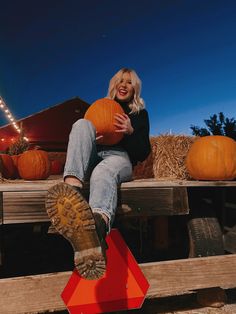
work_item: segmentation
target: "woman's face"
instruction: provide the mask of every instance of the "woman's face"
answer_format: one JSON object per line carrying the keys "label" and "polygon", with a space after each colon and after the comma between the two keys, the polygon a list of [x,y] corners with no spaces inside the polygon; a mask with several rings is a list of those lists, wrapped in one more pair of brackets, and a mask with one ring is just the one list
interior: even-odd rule
{"label": "woman's face", "polygon": [[117,89],[115,98],[122,102],[126,102],[130,101],[133,97],[134,93],[134,89],[132,85],[130,73],[126,72],[122,75],[121,81],[117,84],[116,89]]}

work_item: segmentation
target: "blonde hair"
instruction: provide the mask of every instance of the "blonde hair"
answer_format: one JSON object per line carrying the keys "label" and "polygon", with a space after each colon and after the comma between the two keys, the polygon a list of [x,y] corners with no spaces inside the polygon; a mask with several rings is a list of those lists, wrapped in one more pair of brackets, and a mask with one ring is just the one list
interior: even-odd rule
{"label": "blonde hair", "polygon": [[127,68],[121,68],[111,79],[109,85],[108,91],[107,98],[111,99],[115,99],[115,98],[117,91],[117,85],[121,82],[123,74],[127,72],[128,73],[129,73],[131,77],[131,82],[134,90],[134,94],[129,104],[130,110],[131,108],[131,113],[137,113],[141,110],[144,109],[145,105],[144,100],[140,97],[141,91],[141,87],[142,83],[137,74],[134,70]]}

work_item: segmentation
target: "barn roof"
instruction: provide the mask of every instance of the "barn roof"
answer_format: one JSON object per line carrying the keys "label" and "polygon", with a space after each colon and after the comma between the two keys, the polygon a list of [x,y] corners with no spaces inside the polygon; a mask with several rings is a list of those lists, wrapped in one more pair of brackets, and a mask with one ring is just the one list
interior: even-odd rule
{"label": "barn roof", "polygon": [[[77,97],[71,99],[21,119],[17,121],[17,124],[22,126],[26,136],[31,144],[40,146],[43,149],[50,151],[65,151],[67,146],[69,134],[73,123],[84,116],[89,104]],[[18,134],[11,124],[10,124],[0,127],[0,151],[5,150],[9,145],[18,135]]]}

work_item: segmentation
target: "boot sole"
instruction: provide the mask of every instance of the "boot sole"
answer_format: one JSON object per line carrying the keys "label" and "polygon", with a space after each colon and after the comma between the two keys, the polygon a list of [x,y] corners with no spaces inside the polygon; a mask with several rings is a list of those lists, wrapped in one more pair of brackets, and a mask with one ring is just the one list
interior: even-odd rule
{"label": "boot sole", "polygon": [[82,195],[71,186],[65,183],[59,183],[48,190],[46,198],[46,210],[52,224],[58,232],[68,240],[74,249],[74,264],[81,277],[92,280],[101,278],[104,274],[106,270],[106,256],[97,234],[95,223],[91,209],[89,205]]}

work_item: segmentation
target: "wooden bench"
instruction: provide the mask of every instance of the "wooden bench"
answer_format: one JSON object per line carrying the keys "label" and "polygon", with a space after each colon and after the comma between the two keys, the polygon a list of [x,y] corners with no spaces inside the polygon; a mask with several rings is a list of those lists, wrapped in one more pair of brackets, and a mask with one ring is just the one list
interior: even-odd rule
{"label": "wooden bench", "polygon": [[[184,215],[189,213],[189,206],[188,201],[187,188],[212,187],[224,188],[231,187],[236,187],[236,181],[187,181],[177,180],[169,181],[150,179],[141,179],[128,182],[122,184],[119,191],[119,205],[118,214],[135,215],[159,216]],[[44,198],[47,190],[55,184],[61,181],[61,178],[57,176],[51,176],[48,180],[28,181],[18,180],[4,183],[0,183],[0,222],[6,224],[40,222],[49,221],[45,211],[44,202]]]}
{"label": "wooden bench", "polygon": [[[119,191],[119,207],[118,212],[128,215],[142,215],[144,214],[149,216],[162,215],[180,215],[189,213],[187,192],[185,187],[181,185],[181,182],[172,182],[149,180],[146,179],[123,183]],[[53,175],[50,179],[41,181],[28,181],[18,180],[17,183],[4,183],[0,184],[0,195],[2,199],[2,208],[3,224],[25,223],[49,221],[45,211],[44,198],[47,190],[56,183],[61,181],[61,179]],[[85,193],[88,192],[88,185],[85,188]]]}
{"label": "wooden bench", "polygon": [[[228,255],[184,259],[175,261],[155,262],[140,265],[150,284],[147,298],[189,293],[195,290],[216,287],[229,288],[236,287],[236,254]],[[203,187],[215,187],[219,188],[236,187],[236,181],[213,181],[209,182],[203,181],[156,181],[154,178],[123,183],[119,190],[119,214],[130,216],[156,216],[185,215],[189,213],[189,206],[187,189]],[[14,278],[0,279],[0,308],[3,313],[36,313],[45,311],[60,310],[66,308],[61,300],[60,294],[69,278],[71,272],[58,273]],[[4,224],[32,223],[48,221],[44,206],[44,198],[47,190],[62,179],[57,177],[51,177],[50,179],[42,181],[25,182],[20,180],[16,182],[5,182],[0,184],[0,233]]]}

